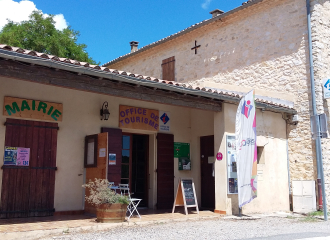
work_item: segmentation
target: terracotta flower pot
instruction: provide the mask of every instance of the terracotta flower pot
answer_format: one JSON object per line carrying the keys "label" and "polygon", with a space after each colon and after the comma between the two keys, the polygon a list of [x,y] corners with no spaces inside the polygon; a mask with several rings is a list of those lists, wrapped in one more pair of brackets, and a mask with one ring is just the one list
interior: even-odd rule
{"label": "terracotta flower pot", "polygon": [[97,221],[102,223],[121,222],[125,221],[125,219],[127,208],[127,204],[115,203],[113,204],[102,204],[97,207],[97,211],[96,215],[97,217]]}

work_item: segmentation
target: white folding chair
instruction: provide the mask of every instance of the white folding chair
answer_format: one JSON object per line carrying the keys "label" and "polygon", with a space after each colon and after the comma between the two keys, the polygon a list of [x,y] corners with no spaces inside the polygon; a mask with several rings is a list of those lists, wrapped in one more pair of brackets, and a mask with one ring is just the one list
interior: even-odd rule
{"label": "white folding chair", "polygon": [[130,192],[129,189],[129,185],[127,184],[119,184],[119,188],[120,190],[122,195],[127,195],[129,198],[130,203],[128,204],[127,209],[128,214],[129,212],[128,220],[132,217],[134,212],[136,212],[140,219],[141,217],[137,209],[138,206],[142,199],[135,198],[131,198]]}
{"label": "white folding chair", "polygon": [[114,184],[114,182],[109,182],[108,187],[109,188],[117,193],[117,189],[119,189],[117,185],[116,187]]}
{"label": "white folding chair", "polygon": [[121,195],[127,195],[130,199],[129,185],[127,184],[120,184],[119,183],[118,188],[120,191]]}

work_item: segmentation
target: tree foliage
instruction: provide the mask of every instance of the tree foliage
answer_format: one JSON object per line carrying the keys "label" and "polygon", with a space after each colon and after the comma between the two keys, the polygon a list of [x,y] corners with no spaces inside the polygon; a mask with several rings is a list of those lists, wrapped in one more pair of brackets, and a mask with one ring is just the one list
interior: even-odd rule
{"label": "tree foliage", "polygon": [[91,64],[98,64],[90,57],[86,51],[86,45],[77,43],[79,32],[68,27],[62,30],[57,30],[55,27],[54,15],[44,16],[41,11],[35,11],[29,16],[29,20],[18,23],[9,20],[0,33],[0,43],[22,48],[32,50],[61,57],[73,59],[84,62],[87,62]]}

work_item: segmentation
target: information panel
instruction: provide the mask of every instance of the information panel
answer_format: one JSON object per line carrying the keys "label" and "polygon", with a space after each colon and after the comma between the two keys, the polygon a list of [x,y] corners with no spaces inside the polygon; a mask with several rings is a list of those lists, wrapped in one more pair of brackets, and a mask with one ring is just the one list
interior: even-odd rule
{"label": "information panel", "polygon": [[190,158],[190,144],[188,143],[174,142],[174,157],[176,158],[185,157]]}
{"label": "information panel", "polygon": [[178,162],[178,170],[191,170],[191,162],[189,158],[185,157],[179,157]]}
{"label": "information panel", "polygon": [[194,190],[192,182],[192,179],[181,179],[182,183],[184,192],[186,204],[188,206],[192,205],[196,205],[195,194],[194,195]]}
{"label": "information panel", "polygon": [[199,214],[199,212],[196,194],[193,180],[192,178],[189,178],[185,179],[179,179],[177,191],[176,196],[174,202],[172,213],[174,213],[175,207],[178,206],[184,206],[186,215],[188,214],[188,212],[187,208],[190,207],[195,207],[198,214]]}
{"label": "information panel", "polygon": [[238,193],[237,174],[236,155],[236,140],[234,135],[227,135],[226,141],[227,155],[227,163],[228,189],[228,194],[236,194]]}

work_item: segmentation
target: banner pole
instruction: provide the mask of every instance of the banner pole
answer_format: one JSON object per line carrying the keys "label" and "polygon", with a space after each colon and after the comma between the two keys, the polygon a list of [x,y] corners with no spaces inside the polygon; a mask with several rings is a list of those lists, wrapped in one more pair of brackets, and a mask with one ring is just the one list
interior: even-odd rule
{"label": "banner pole", "polygon": [[242,210],[239,206],[239,217],[241,217],[242,211]]}

